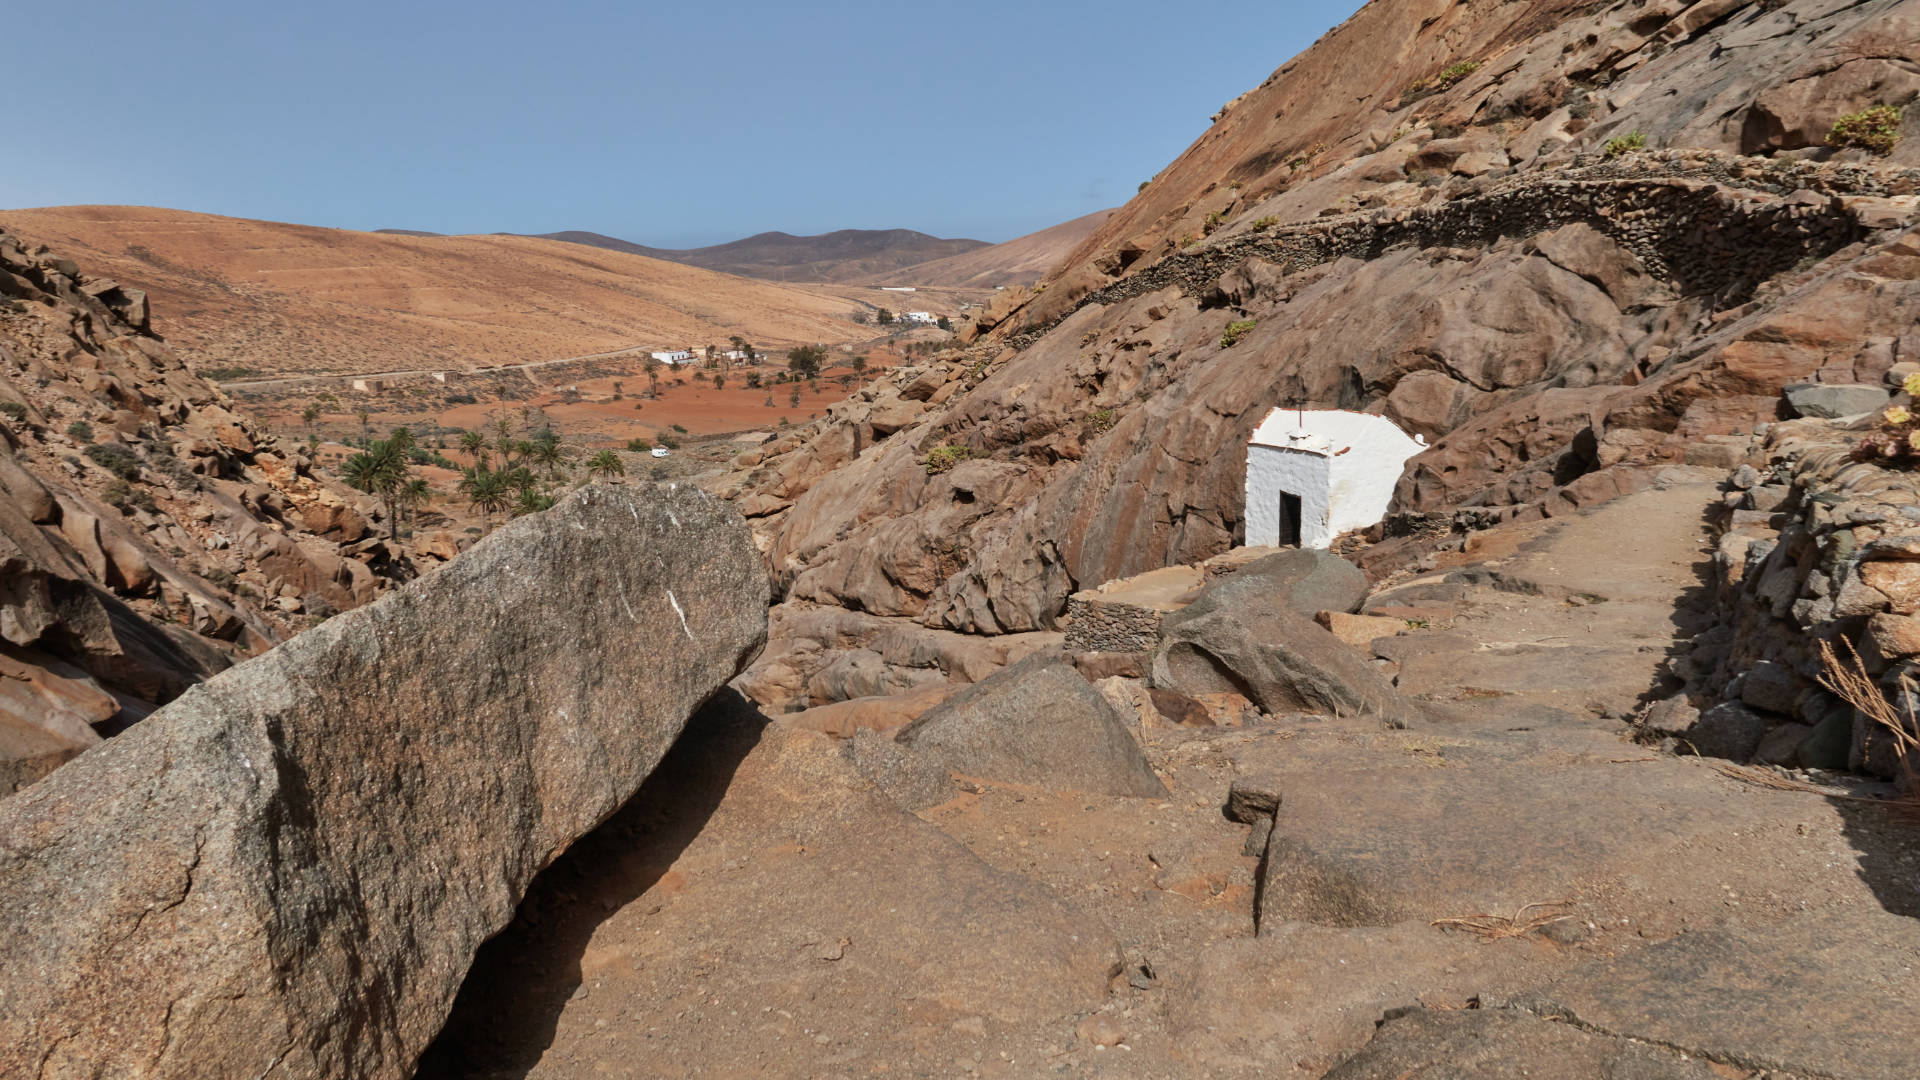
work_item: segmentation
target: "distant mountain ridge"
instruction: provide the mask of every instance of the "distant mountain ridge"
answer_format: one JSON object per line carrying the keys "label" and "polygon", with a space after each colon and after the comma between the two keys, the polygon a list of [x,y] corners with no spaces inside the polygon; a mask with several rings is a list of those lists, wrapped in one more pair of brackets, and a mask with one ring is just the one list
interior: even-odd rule
{"label": "distant mountain ridge", "polygon": [[1106,209],[995,245],[905,268],[896,275],[899,285],[987,288],[1036,283],[1063,260],[1117,210]]}
{"label": "distant mountain ridge", "polygon": [[588,231],[573,230],[536,235],[540,238],[574,243],[764,280],[839,284],[869,282],[910,266],[953,257],[993,246],[973,239],[945,239],[908,229],[865,230],[845,229],[815,236],[798,236],[774,230],[728,243],[693,249],[659,249]]}

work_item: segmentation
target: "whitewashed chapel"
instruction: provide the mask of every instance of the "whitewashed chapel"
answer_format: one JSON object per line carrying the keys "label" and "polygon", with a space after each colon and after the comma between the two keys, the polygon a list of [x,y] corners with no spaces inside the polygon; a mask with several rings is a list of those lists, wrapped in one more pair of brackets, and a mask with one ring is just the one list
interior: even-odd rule
{"label": "whitewashed chapel", "polygon": [[1274,409],[1250,436],[1245,483],[1246,545],[1251,546],[1293,546],[1326,549],[1339,533],[1372,525],[1384,517],[1406,460],[1428,448],[1422,437],[1410,437],[1383,417],[1342,410],[1313,410],[1282,407]]}

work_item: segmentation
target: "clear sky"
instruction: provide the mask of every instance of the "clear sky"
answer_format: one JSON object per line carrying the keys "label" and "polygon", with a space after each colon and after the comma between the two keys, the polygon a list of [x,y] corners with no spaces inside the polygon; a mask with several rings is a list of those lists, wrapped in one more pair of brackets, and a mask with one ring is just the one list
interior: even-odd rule
{"label": "clear sky", "polygon": [[1205,4],[1062,0],[950,2],[660,3],[613,0],[466,0],[462,3],[264,0],[21,0],[4,15],[9,109],[0,208],[93,203],[150,205],[346,228],[414,228],[442,232],[593,230],[656,246],[697,246],[775,229],[798,233],[894,226],[997,242],[1121,202],[1204,131],[1210,115],[1350,14],[1358,0],[1214,0]]}

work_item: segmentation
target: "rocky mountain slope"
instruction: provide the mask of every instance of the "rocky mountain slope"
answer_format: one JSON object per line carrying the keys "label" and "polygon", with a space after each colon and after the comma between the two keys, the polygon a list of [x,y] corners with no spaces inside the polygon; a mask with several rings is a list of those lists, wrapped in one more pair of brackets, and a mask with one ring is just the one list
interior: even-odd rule
{"label": "rocky mountain slope", "polygon": [[375,537],[353,494],[318,475],[303,447],[280,447],[150,332],[148,295],[11,234],[0,232],[0,597],[0,795],[32,780],[100,739],[94,730],[116,731],[240,658],[267,649],[330,614],[365,604],[394,579],[413,573],[406,556]]}
{"label": "rocky mountain slope", "polygon": [[1115,211],[1103,210],[992,246],[907,267],[888,276],[900,284],[985,288],[1034,284],[1060,263]]}
{"label": "rocky mountain slope", "polygon": [[[1375,572],[1389,571],[1481,524],[1584,507],[1645,482],[1652,469],[1777,415],[1788,383],[1875,383],[1893,362],[1918,356],[1915,217],[1920,139],[1904,139],[1890,156],[1817,146],[1838,115],[1880,103],[1899,105],[1919,90],[1920,5],[1910,0],[1505,5],[1499,8],[1414,1],[1371,5],[1229,108],[1195,146],[1096,231],[1048,282],[985,313],[973,351],[871,386],[819,423],[768,444],[715,484],[754,514],[786,599],[989,635],[1052,629],[1075,588],[1221,553],[1241,537],[1243,446],[1253,426],[1278,403],[1380,411],[1432,444],[1410,462],[1396,497],[1396,527],[1420,532],[1369,554]],[[1643,148],[1608,142],[1639,132]]]}
{"label": "rocky mountain slope", "polygon": [[[658,249],[590,232],[575,231],[541,234],[544,238],[603,248],[745,277],[788,282],[865,283],[896,276],[903,268],[988,248],[986,242],[968,239],[944,239],[907,229],[872,230],[846,229],[813,236],[798,236],[776,231],[697,249]],[[931,281],[927,284],[965,284]]]}
{"label": "rocky mountain slope", "polygon": [[135,207],[67,207],[0,212],[0,224],[32,243],[45,243],[94,270],[144,290],[152,297],[156,333],[191,353],[200,368],[295,374],[480,367],[556,359],[635,347],[723,344],[735,333],[764,345],[855,341],[865,337],[846,300],[670,263],[541,239],[505,236],[423,237],[374,234]]}

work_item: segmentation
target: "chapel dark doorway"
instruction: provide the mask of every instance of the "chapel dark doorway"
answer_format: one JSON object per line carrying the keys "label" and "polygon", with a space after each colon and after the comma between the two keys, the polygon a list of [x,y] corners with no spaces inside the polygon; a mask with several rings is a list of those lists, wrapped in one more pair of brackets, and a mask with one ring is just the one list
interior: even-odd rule
{"label": "chapel dark doorway", "polygon": [[1301,542],[1301,498],[1298,494],[1280,492],[1278,543],[1282,546],[1299,546]]}

